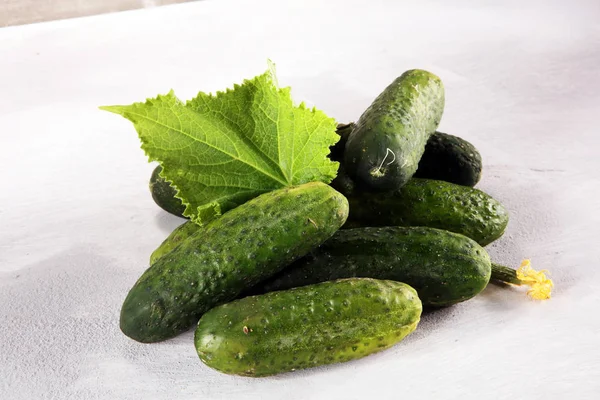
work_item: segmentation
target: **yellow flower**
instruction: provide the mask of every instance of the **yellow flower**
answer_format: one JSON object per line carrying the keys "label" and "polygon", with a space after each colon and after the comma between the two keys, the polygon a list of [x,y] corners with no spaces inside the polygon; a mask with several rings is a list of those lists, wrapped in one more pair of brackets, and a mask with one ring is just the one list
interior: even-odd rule
{"label": "yellow flower", "polygon": [[520,267],[517,270],[517,277],[522,283],[531,286],[527,293],[532,298],[538,300],[543,300],[551,298],[551,292],[554,285],[551,279],[546,276],[547,270],[536,271],[531,266],[530,260],[527,259],[522,262]]}

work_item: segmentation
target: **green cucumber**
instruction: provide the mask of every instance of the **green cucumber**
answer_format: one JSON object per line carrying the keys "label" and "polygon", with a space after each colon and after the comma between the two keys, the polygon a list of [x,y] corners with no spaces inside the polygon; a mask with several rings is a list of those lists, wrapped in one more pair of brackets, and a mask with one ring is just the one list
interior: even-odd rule
{"label": "green cucumber", "polygon": [[369,226],[424,226],[442,229],[465,235],[483,246],[488,244],[502,236],[508,223],[509,218],[508,213],[502,204],[487,194],[477,189],[441,181],[413,178],[400,189],[392,192],[378,193],[356,192],[348,197],[350,212],[345,228],[351,228]]}
{"label": "green cucumber", "polygon": [[348,176],[343,165],[340,163],[337,174],[333,181],[329,185],[347,197],[352,196],[355,192],[357,190],[353,180]]}
{"label": "green cucumber", "polygon": [[197,231],[166,255],[160,258],[140,277],[127,296],[122,307],[120,321],[121,330],[128,336],[140,342],[155,342],[170,338],[188,329],[197,322],[201,315],[213,307],[236,298],[242,291],[273,275],[296,259],[304,255],[333,235],[347,218],[348,204],[346,198],[325,183],[314,182],[265,193],[229,211]]}
{"label": "green cucumber", "polygon": [[354,122],[351,122],[347,124],[338,124],[336,129],[336,133],[341,137],[336,144],[330,147],[330,151],[329,158],[334,161],[342,162],[344,157],[344,152],[347,141],[350,134],[356,125]]}
{"label": "green cucumber", "polygon": [[353,193],[355,189],[355,185],[353,180],[347,175],[343,162],[344,154],[344,150],[348,137],[356,125],[352,122],[348,124],[337,124],[336,133],[341,137],[336,144],[330,148],[329,158],[333,161],[338,161],[340,163],[336,177],[330,184],[334,189],[347,196]]}
{"label": "green cucumber", "polygon": [[[471,143],[459,137],[441,132],[436,131],[428,140],[423,154],[419,162],[417,172],[412,176],[427,179],[441,180],[461,185],[473,187],[480,181],[482,170],[482,161],[480,153]],[[357,124],[351,123],[345,124],[338,124],[337,131],[341,138],[331,149],[330,158],[334,161],[342,161],[346,143],[350,134]],[[332,182],[334,189],[336,184],[343,188],[349,187],[349,177],[344,177],[341,165],[336,181]]]}
{"label": "green cucumber", "polygon": [[156,204],[164,210],[174,215],[185,218],[183,215],[185,208],[181,200],[175,197],[176,193],[176,189],[171,186],[169,181],[167,181],[159,175],[163,168],[159,165],[153,170],[149,183],[149,187],[152,197]]}
{"label": "green cucumber", "polygon": [[473,145],[467,141],[459,137],[440,132],[435,132],[428,141],[414,177],[447,181],[455,184],[473,187],[478,183],[481,177],[482,167],[481,155]]}
{"label": "green cucumber", "polygon": [[203,315],[198,324],[195,334],[195,344],[199,357],[207,366],[228,374],[257,377],[361,358],[368,355],[391,347],[413,331],[420,320],[422,305],[414,289],[404,283],[364,278],[355,278],[322,283],[291,290],[244,298],[215,308]]}
{"label": "green cucumber", "polygon": [[444,105],[444,88],[440,78],[429,72],[421,70],[411,70],[404,73],[387,87],[374,101],[361,116],[349,136],[344,151],[344,165],[349,175],[359,186],[376,191],[394,190],[403,186],[415,173],[429,137],[434,133],[442,117]]}
{"label": "green cucumber", "polygon": [[176,228],[161,244],[150,256],[150,265],[154,264],[158,259],[172,251],[176,247],[197,231],[203,228],[192,221],[187,221]]}
{"label": "green cucumber", "polygon": [[422,227],[381,227],[349,229],[336,232],[332,238],[276,275],[250,289],[248,293],[257,294],[303,286],[342,278],[363,277],[401,281],[413,287],[417,292],[423,304],[427,306],[448,306],[470,299],[482,291],[490,281],[491,265],[488,253],[474,241],[462,235],[438,229]]}

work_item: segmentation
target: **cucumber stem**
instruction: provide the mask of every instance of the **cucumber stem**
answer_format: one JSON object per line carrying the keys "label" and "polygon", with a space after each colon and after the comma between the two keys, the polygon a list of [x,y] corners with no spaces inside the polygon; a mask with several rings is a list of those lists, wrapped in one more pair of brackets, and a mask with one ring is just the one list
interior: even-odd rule
{"label": "cucumber stem", "polygon": [[512,268],[501,265],[500,264],[492,263],[491,266],[491,281],[498,283],[510,284],[517,285],[522,285],[521,281],[517,277],[516,270]]}
{"label": "cucumber stem", "polygon": [[523,260],[520,267],[517,270],[494,263],[492,263],[491,270],[491,281],[520,286],[525,285],[530,286],[527,294],[532,298],[538,300],[550,299],[552,289],[554,285],[551,279],[546,276],[547,270],[536,271],[531,266],[530,260]]}

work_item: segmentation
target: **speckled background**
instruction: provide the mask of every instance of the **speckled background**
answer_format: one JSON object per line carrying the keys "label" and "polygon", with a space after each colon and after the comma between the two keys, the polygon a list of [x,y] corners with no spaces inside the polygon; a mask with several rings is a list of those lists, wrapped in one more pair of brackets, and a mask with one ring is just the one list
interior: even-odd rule
{"label": "speckled background", "polygon": [[[596,1],[466,1],[349,1],[257,2],[210,1],[35,25],[0,29],[0,158],[3,168],[0,210],[0,399],[422,399],[597,399],[600,392],[600,320],[597,313],[600,222],[599,136],[597,122],[600,111],[600,4]],[[438,74],[445,82],[447,104],[440,130],[467,138],[479,148],[484,158],[484,175],[479,187],[503,202],[512,214],[506,235],[488,248],[494,260],[516,267],[522,258],[531,258],[534,268],[549,268],[556,283],[554,297],[548,302],[529,301],[522,290],[491,287],[473,300],[424,316],[417,331],[392,349],[354,362],[261,379],[226,376],[206,368],[196,357],[190,332],[163,343],[143,345],[126,338],[118,329],[119,308],[129,288],[147,267],[149,254],[182,221],[156,208],[146,187],[153,165],[147,163],[131,123],[96,108],[100,105],[134,102],[173,89],[182,100],[192,97],[197,90],[214,91],[265,71],[267,57],[276,62],[281,85],[292,85],[294,98],[314,104],[341,121],[354,120],[389,82],[409,68],[424,68]]]}

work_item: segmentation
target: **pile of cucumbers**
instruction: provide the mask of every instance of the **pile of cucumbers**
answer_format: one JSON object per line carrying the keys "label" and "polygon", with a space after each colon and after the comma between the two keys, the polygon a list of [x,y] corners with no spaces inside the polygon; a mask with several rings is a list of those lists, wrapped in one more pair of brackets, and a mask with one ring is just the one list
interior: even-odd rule
{"label": "pile of cucumbers", "polygon": [[[121,309],[120,328],[129,337],[145,344],[169,339],[196,325],[195,344],[199,357],[206,365],[224,373],[251,376],[263,376],[360,358],[394,345],[417,328],[423,308],[450,306],[478,295],[492,279],[515,284],[524,283],[515,270],[494,264],[483,247],[502,236],[508,223],[508,213],[501,203],[474,187],[481,178],[482,158],[473,145],[458,137],[436,131],[444,110],[444,90],[441,79],[425,70],[409,70],[391,83],[355,123],[338,125],[340,140],[331,150],[330,159],[341,162],[338,177],[329,185],[317,181],[266,193],[226,213],[202,227],[189,221],[179,226],[151,255],[150,265],[128,294]],[[158,166],[149,182],[154,201],[166,211],[182,217],[184,207],[175,196],[175,190],[160,177]]]}

